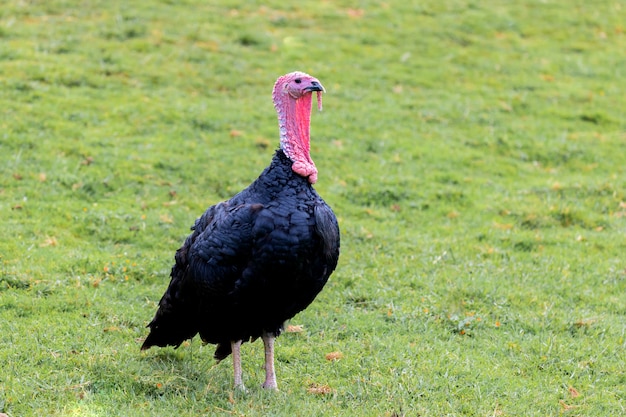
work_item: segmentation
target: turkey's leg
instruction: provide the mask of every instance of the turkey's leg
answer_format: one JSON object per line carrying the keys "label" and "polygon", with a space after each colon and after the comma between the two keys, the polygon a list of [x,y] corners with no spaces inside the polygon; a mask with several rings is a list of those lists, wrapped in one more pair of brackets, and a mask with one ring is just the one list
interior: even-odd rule
{"label": "turkey's leg", "polygon": [[240,348],[242,343],[241,339],[237,341],[231,341],[231,346],[233,362],[234,380],[234,387],[237,389],[245,390],[242,380],[242,372],[241,361]]}
{"label": "turkey's leg", "polygon": [[265,368],[266,376],[265,381],[262,385],[263,388],[268,389],[272,389],[277,390],[277,385],[275,372],[274,365],[274,344],[275,336],[264,332],[262,338],[264,344],[265,350]]}

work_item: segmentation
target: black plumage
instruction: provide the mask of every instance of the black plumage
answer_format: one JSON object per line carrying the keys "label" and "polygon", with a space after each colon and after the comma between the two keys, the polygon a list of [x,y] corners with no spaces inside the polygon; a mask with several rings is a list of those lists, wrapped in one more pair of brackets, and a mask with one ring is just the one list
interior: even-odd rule
{"label": "black plumage", "polygon": [[[150,333],[142,346],[142,350],[154,346],[178,345],[199,333],[204,342],[218,344],[214,356],[219,360],[227,357],[234,347],[237,351],[233,361],[239,361],[239,344],[262,336],[266,346],[266,362],[271,359],[272,363],[266,365],[267,374],[265,388],[277,388],[273,371],[273,338],[279,335],[285,322],[307,307],[323,288],[338,262],[340,241],[338,224],[334,213],[313,188],[311,177],[296,172],[293,164],[298,155],[289,158],[283,148],[283,140],[289,140],[289,132],[284,136],[281,130],[281,149],[277,150],[270,164],[252,184],[229,200],[210,207],[194,224],[191,234],[176,253],[169,286],[160,301],[158,311],[149,325]],[[278,79],[300,80],[302,98],[286,97],[291,100],[308,98],[309,113],[311,91],[323,92],[323,87],[314,78],[302,73],[292,73]],[[235,385],[242,386],[240,365],[235,362]],[[304,88],[301,84],[308,76],[315,87]],[[286,114],[287,119],[299,116]]]}

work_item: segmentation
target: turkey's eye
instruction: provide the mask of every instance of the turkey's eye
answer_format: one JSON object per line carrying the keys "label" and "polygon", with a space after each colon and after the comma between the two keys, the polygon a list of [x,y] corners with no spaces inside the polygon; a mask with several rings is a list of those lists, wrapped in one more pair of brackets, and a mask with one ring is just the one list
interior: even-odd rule
{"label": "turkey's eye", "polygon": [[296,84],[300,84],[302,81],[300,78],[296,78],[294,81]]}

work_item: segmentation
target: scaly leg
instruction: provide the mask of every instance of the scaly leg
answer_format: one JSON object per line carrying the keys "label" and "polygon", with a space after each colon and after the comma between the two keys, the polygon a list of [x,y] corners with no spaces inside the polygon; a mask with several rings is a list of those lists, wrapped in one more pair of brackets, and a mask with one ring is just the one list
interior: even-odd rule
{"label": "scaly leg", "polygon": [[264,344],[265,350],[265,368],[266,376],[265,381],[262,385],[263,388],[277,390],[277,385],[275,372],[274,365],[274,344],[275,336],[264,332],[262,338]]}
{"label": "scaly leg", "polygon": [[231,346],[233,362],[234,378],[234,385],[235,389],[239,389],[245,392],[245,388],[243,384],[242,377],[241,357],[240,352],[240,348],[242,343],[241,339],[237,341],[231,341]]}

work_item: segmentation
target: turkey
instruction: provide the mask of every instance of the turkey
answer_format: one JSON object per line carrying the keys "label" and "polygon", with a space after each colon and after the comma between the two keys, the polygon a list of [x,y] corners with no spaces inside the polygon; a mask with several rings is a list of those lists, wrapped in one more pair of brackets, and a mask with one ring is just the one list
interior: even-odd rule
{"label": "turkey", "polygon": [[277,389],[274,365],[274,340],[281,332],[285,322],[307,307],[323,288],[338,262],[340,242],[338,222],[331,208],[325,203],[312,186],[317,180],[317,169],[310,156],[310,118],[313,92],[317,92],[317,104],[321,111],[323,86],[317,79],[303,72],[292,72],[277,79],[273,91],[273,101],[278,114],[280,145],[270,164],[251,185],[228,200],[212,206],[196,221],[182,247],[176,252],[169,285],[160,301],[155,317],[149,324],[150,332],[142,346],[142,350],[155,346],[177,346],[199,333],[203,342],[217,344],[214,356],[218,361],[233,353],[234,387],[243,389],[240,347],[242,343],[262,338],[265,350],[265,379],[262,388]]}

